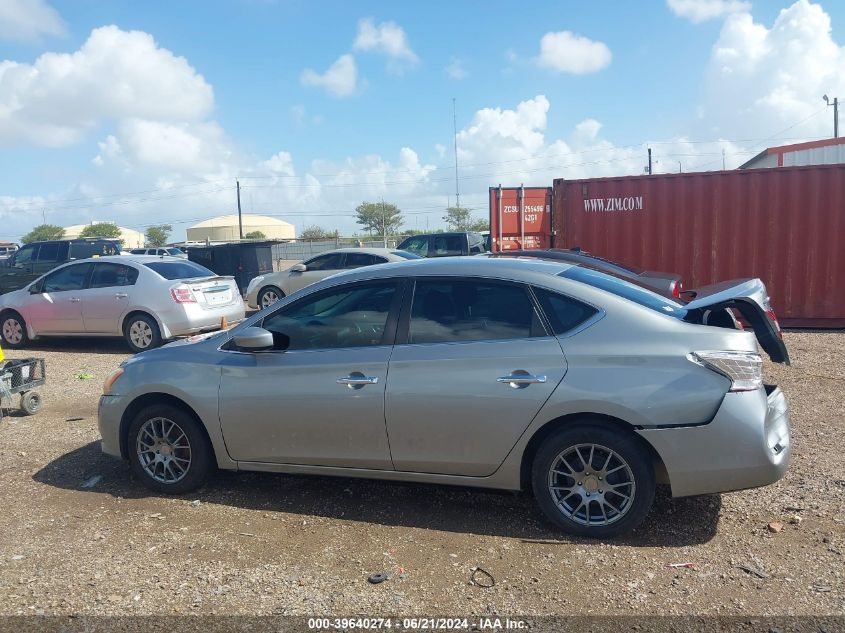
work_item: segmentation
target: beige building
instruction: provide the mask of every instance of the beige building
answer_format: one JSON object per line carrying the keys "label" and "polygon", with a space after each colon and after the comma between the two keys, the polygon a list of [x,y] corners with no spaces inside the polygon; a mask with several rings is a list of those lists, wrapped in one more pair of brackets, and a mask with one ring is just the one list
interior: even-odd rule
{"label": "beige building", "polygon": [[[233,214],[212,218],[199,223],[187,229],[187,242],[222,242],[239,240],[239,223],[237,214]],[[244,235],[258,230],[268,239],[295,239],[295,227],[291,224],[278,219],[263,215],[243,214],[242,218]]]}
{"label": "beige building", "polygon": [[[121,232],[120,237],[122,244],[124,250],[143,247],[145,244],[145,237],[144,233],[131,229],[123,227],[119,227]],[[86,224],[68,226],[64,228],[64,235],[63,239],[73,239],[78,238],[80,234],[88,225]],[[89,224],[98,224],[108,221],[94,221]]]}

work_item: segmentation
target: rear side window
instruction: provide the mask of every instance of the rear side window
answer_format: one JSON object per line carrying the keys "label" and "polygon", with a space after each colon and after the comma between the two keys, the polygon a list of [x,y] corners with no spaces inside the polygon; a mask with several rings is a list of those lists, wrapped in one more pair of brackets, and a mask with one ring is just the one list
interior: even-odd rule
{"label": "rear side window", "polygon": [[540,288],[533,289],[552,327],[553,331],[556,335],[565,334],[583,323],[597,313],[596,309],[572,298]]}
{"label": "rear side window", "polygon": [[60,244],[57,242],[46,242],[41,245],[38,257],[38,262],[55,262],[59,261]]}
{"label": "rear side window", "polygon": [[371,254],[363,253],[347,253],[344,268],[347,269],[351,269],[384,263],[388,260]]}
{"label": "rear side window", "polygon": [[169,280],[184,279],[191,279],[216,276],[214,272],[193,262],[181,260],[183,261],[157,261],[143,264],[147,267],[152,270],[165,279]]}
{"label": "rear side window", "polygon": [[101,288],[108,287],[129,286],[134,285],[137,280],[139,274],[138,270],[125,264],[103,263],[99,263],[95,265],[90,288]]}
{"label": "rear side window", "polygon": [[520,285],[489,282],[421,280],[416,283],[413,299],[409,333],[409,343],[426,343],[514,339],[546,335],[544,331],[525,287]]}
{"label": "rear side window", "polygon": [[670,300],[652,291],[625,280],[606,273],[580,266],[574,266],[558,274],[559,276],[589,285],[611,293],[658,312],[682,320],[687,312],[681,304]]}

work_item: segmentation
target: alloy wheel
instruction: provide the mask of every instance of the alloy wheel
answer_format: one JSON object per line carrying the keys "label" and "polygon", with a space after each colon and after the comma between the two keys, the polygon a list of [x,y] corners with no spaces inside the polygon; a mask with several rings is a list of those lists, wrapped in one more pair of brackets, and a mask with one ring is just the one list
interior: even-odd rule
{"label": "alloy wheel", "polygon": [[264,308],[268,307],[274,304],[280,300],[280,298],[276,291],[272,289],[268,289],[263,291],[261,298],[261,307]]}
{"label": "alloy wheel", "polygon": [[156,481],[167,484],[173,484],[184,478],[190,469],[192,458],[192,452],[190,442],[184,430],[175,422],[167,418],[157,417],[146,421],[142,424],[137,436],[136,449],[139,462],[146,473]]}
{"label": "alloy wheel", "polygon": [[554,502],[560,512],[575,523],[586,526],[604,526],[613,524],[626,515],[633,505],[636,489],[636,484],[631,467],[616,451],[598,444],[586,443],[571,446],[562,451],[552,462],[548,475],[548,488]]}

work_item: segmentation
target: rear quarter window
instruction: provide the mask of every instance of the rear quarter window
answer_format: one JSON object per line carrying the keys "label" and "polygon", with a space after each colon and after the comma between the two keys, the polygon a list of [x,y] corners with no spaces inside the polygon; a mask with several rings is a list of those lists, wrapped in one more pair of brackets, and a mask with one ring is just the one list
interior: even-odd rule
{"label": "rear quarter window", "polygon": [[165,279],[169,280],[186,279],[191,279],[215,276],[215,273],[208,269],[193,262],[184,261],[158,261],[146,263],[144,265]]}
{"label": "rear quarter window", "polygon": [[573,298],[541,288],[534,288],[534,292],[538,299],[555,335],[561,335],[571,331],[581,325],[599,312],[595,308]]}

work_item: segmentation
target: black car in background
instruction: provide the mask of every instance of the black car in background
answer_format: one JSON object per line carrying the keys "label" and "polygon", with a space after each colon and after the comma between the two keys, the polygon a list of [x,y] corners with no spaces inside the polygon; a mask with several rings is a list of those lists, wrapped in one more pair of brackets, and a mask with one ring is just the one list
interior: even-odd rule
{"label": "black car in background", "polygon": [[484,238],[480,233],[472,232],[446,232],[442,233],[420,234],[408,237],[397,246],[397,250],[404,250],[425,258],[452,256],[462,256],[479,254],[487,251]]}
{"label": "black car in background", "polygon": [[120,243],[116,240],[91,238],[86,239],[56,240],[37,242],[24,245],[7,259],[0,262],[0,294],[22,288],[42,275],[69,261],[101,256],[120,254]]}
{"label": "black car in background", "polygon": [[491,254],[491,257],[529,257],[562,261],[588,266],[593,269],[608,273],[628,279],[666,296],[680,298],[683,291],[682,277],[678,274],[652,271],[645,271],[634,268],[593,255],[579,248],[569,249],[552,249],[540,249],[508,250]]}

